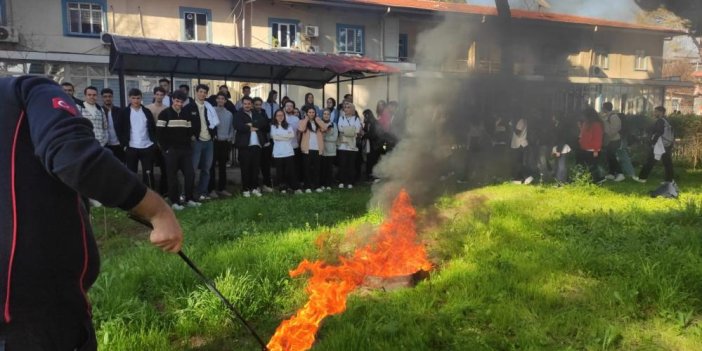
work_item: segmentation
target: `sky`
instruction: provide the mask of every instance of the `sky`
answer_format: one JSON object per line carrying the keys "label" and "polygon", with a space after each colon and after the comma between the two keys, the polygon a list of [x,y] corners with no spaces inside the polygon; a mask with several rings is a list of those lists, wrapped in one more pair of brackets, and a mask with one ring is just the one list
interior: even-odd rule
{"label": "sky", "polygon": [[[548,12],[564,13],[568,14],[622,21],[633,22],[639,9],[633,0],[546,0],[551,6]],[[514,8],[530,8],[535,9],[536,0],[509,0],[510,5]],[[466,0],[468,4],[495,6],[494,0]]]}

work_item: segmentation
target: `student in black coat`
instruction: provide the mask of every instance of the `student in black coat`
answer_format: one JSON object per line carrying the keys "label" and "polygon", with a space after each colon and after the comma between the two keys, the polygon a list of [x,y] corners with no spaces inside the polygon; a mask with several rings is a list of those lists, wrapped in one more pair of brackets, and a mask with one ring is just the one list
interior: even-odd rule
{"label": "student in black coat", "polygon": [[129,94],[130,106],[121,110],[116,121],[116,132],[121,145],[126,147],[126,166],[136,174],[138,171],[140,161],[143,173],[142,178],[145,184],[155,190],[155,180],[153,174],[156,144],[156,126],[155,119],[150,110],[146,108],[141,104],[142,98],[142,92],[138,89],[130,89]]}
{"label": "student in black coat", "polygon": [[258,172],[259,174],[262,147],[268,142],[268,135],[270,131],[270,123],[268,119],[264,114],[254,113],[253,108],[253,99],[247,96],[242,99],[242,109],[238,111],[234,118],[235,138],[235,145],[239,150],[239,163],[241,168],[243,191],[243,197],[250,197],[251,195],[260,196],[262,195],[259,188]]}

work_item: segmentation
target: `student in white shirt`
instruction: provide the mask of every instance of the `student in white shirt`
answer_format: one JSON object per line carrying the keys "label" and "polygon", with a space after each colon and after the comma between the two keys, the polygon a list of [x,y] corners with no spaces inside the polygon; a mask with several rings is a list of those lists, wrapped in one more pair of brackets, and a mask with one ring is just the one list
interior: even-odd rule
{"label": "student in white shirt", "polygon": [[359,153],[359,150],[356,143],[356,138],[362,134],[362,122],[355,114],[355,106],[349,102],[343,103],[343,111],[341,111],[337,125],[339,132],[339,137],[337,150],[338,164],[339,168],[337,177],[340,183],[338,188],[344,188],[345,184],[348,189],[352,189],[356,178],[356,159]]}
{"label": "student in white shirt", "polygon": [[130,89],[129,96],[130,106],[124,109],[120,112],[117,124],[117,134],[121,144],[127,146],[126,151],[126,166],[136,174],[138,171],[140,161],[141,163],[143,182],[152,189],[156,189],[153,173],[155,146],[156,123],[150,110],[146,109],[142,104],[142,92],[138,89]]}
{"label": "student in white shirt", "polygon": [[294,100],[287,100],[284,105],[284,109],[286,117],[287,122],[296,133],[295,138],[291,142],[294,150],[295,156],[295,166],[297,179],[300,180],[303,178],[303,166],[302,155],[299,144],[300,137],[300,133],[298,129],[299,124],[300,120],[299,116],[295,114],[296,109]]}
{"label": "student in white shirt", "polygon": [[324,189],[320,187],[320,156],[324,149],[324,145],[323,133],[326,129],[326,124],[318,117],[314,106],[307,106],[305,112],[305,116],[300,122],[298,128],[302,134],[301,137],[301,151],[303,154],[303,164],[305,179],[306,193],[311,193],[313,188],[318,193],[323,191]]}
{"label": "student in white shirt", "polygon": [[274,117],[271,122],[271,137],[274,141],[273,146],[273,157],[276,170],[276,183],[282,193],[286,193],[287,189],[292,189],[297,193],[301,193],[296,173],[294,158],[294,151],[292,142],[296,137],[296,132],[287,121],[286,114],[282,109],[275,112]]}

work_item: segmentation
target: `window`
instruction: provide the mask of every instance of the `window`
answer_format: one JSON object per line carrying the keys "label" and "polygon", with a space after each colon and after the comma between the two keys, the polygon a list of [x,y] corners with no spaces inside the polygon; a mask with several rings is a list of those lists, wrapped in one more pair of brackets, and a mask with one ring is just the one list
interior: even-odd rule
{"label": "window", "polygon": [[0,25],[6,25],[6,9],[5,11],[6,5],[6,1],[4,0],[0,0]]}
{"label": "window", "polygon": [[637,50],[635,53],[635,70],[643,70],[643,71],[647,70],[647,58],[645,55],[645,51],[641,50]]}
{"label": "window", "polygon": [[609,56],[608,52],[604,51],[596,51],[595,54],[594,66],[596,66],[602,69],[608,69],[609,67]]}
{"label": "window", "polygon": [[63,0],[64,14],[64,34],[74,36],[85,36],[98,37],[105,29],[105,22],[106,0],[99,0],[69,1]]}
{"label": "window", "polygon": [[294,20],[278,19],[269,18],[269,26],[271,29],[271,45],[276,48],[292,49],[296,47],[298,43],[298,27],[299,21]]}
{"label": "window", "polygon": [[402,62],[406,62],[408,59],[408,35],[406,34],[400,34],[399,37],[399,46],[398,51],[399,61]]}
{"label": "window", "polygon": [[343,24],[337,24],[337,48],[339,53],[364,54],[364,27],[360,26],[347,25]]}
{"label": "window", "polygon": [[185,41],[190,41],[207,42],[211,40],[211,10],[194,8],[190,8],[180,7],[180,17],[182,22],[181,31],[181,38]]}

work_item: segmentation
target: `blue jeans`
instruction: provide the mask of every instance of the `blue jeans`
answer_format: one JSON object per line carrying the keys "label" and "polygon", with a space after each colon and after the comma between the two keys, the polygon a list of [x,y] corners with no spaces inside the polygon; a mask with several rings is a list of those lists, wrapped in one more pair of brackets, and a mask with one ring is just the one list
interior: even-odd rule
{"label": "blue jeans", "polygon": [[197,140],[193,142],[193,154],[192,158],[194,171],[200,170],[199,180],[195,189],[196,196],[201,195],[207,195],[207,191],[210,175],[210,170],[213,160],[214,149],[212,140],[204,141]]}

